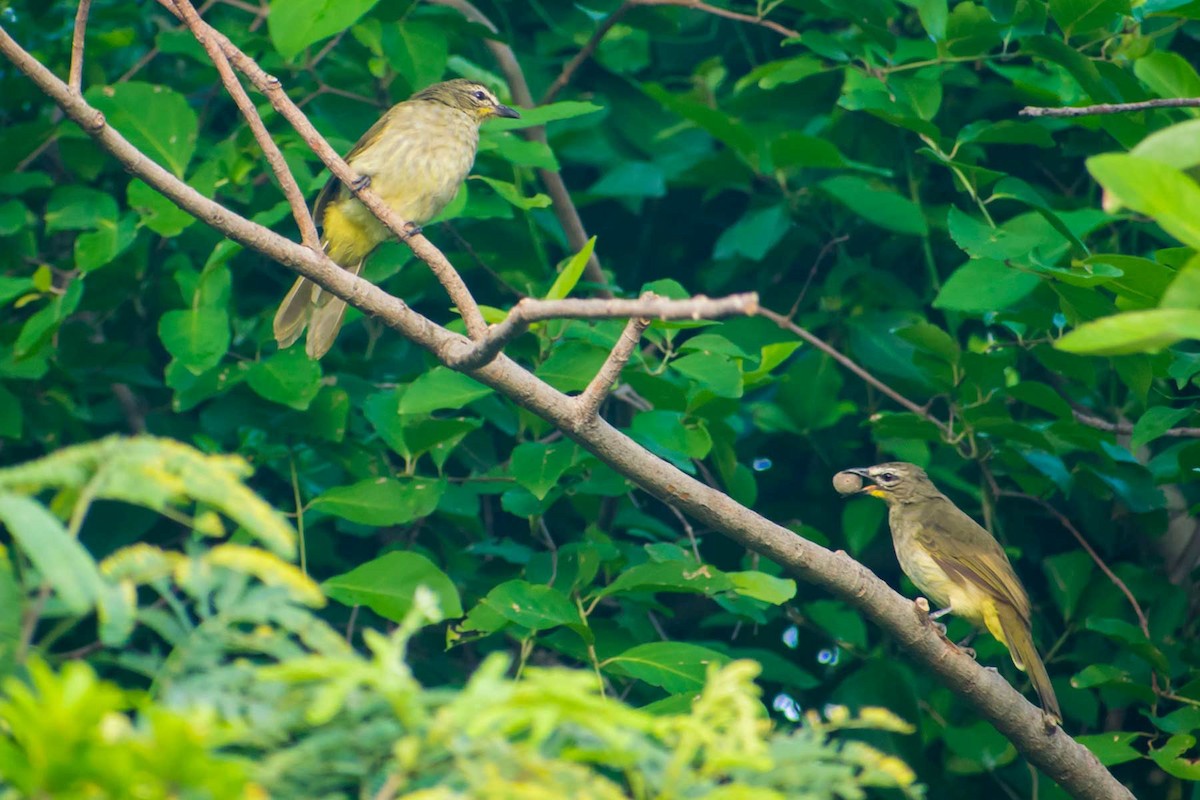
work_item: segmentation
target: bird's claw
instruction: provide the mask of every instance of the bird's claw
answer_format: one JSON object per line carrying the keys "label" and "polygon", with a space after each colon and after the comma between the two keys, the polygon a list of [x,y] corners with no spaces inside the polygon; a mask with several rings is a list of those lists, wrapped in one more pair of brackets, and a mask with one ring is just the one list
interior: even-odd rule
{"label": "bird's claw", "polygon": [[371,185],[371,177],[368,175],[361,175],[352,182],[351,187],[355,192],[359,192],[367,188]]}
{"label": "bird's claw", "polygon": [[977,659],[976,658],[976,652],[973,648],[959,645],[959,650],[965,654],[973,660]]}
{"label": "bird's claw", "polygon": [[402,238],[406,240],[423,232],[423,228],[420,226],[409,222],[406,226],[404,234]]}

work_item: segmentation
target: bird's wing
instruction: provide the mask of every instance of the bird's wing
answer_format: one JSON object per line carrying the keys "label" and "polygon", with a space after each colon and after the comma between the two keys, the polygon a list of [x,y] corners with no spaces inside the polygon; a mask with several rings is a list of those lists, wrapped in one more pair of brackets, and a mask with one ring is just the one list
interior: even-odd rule
{"label": "bird's wing", "polygon": [[[313,205],[312,215],[318,224],[322,224],[325,209],[328,204],[345,197],[345,189],[340,180],[335,176],[331,176],[318,194]],[[398,106],[393,106],[365,132],[343,159],[353,167],[355,157],[375,142],[382,133],[389,120],[393,118],[395,110]]]}
{"label": "bird's wing", "polygon": [[951,576],[980,587],[1000,601],[1016,610],[1025,621],[1030,618],[1030,605],[1028,597],[999,543],[970,517],[948,501],[943,501],[924,516],[915,537],[938,565]]}

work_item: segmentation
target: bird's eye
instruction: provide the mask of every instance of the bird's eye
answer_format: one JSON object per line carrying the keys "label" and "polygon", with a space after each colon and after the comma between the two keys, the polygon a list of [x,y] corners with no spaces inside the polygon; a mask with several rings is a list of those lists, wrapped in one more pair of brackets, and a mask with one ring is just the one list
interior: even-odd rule
{"label": "bird's eye", "polygon": [[880,475],[880,479],[885,482],[893,482],[897,479],[895,475],[889,472],[886,472]]}
{"label": "bird's eye", "polygon": [[475,99],[482,101],[486,99],[486,96],[484,92],[480,90],[481,91],[475,91],[473,95]]}

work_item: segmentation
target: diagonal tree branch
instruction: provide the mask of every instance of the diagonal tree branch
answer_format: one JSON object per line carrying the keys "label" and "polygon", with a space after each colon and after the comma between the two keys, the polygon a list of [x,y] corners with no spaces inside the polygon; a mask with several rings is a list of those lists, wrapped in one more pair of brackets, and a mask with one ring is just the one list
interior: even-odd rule
{"label": "diagonal tree branch", "polygon": [[[956,649],[950,648],[927,621],[922,625],[910,603],[845,553],[834,553],[770,521],[660,459],[599,417],[581,420],[570,400],[501,353],[492,362],[466,373],[563,430],[569,437],[650,493],[750,549],[776,561],[797,578],[824,588],[858,609],[900,642],[906,653],[970,703],[1016,745],[1023,754],[1075,797],[1096,800],[1133,797],[1086,749],[1060,730],[1045,732],[1041,713],[995,672],[989,672]],[[446,364],[454,354],[472,348],[470,341],[435,324],[370,283],[341,269],[327,258],[243,218],[198,193],[139,151],[106,123],[102,115],[15,42],[0,25],[0,51],[131,172],[180,206],[231,238],[289,266],[367,313],[374,315]]]}
{"label": "diagonal tree branch", "polygon": [[651,320],[643,317],[630,320],[606,360],[581,395],[576,398],[576,408],[582,421],[598,415],[601,406],[610,393],[622,370],[629,360]]}
{"label": "diagonal tree branch", "polygon": [[564,67],[540,99],[539,105],[545,105],[552,102],[559,92],[568,85],[577,69],[592,56],[601,41],[616,24],[634,7],[638,4],[636,0],[627,0],[610,14],[597,28],[584,46]]}
{"label": "diagonal tree branch", "polygon": [[68,84],[75,92],[81,92],[84,53],[87,23],[90,10],[91,0],[80,0],[75,18],[72,41],[72,48]]}

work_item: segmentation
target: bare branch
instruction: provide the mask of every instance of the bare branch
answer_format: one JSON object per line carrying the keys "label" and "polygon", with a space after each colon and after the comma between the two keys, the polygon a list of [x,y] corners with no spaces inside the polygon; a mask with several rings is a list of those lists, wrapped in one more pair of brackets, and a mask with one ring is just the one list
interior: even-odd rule
{"label": "bare branch", "polygon": [[675,6],[692,9],[716,16],[760,26],[767,28],[787,38],[800,38],[800,33],[773,21],[757,16],[737,12],[711,5],[700,0],[634,0],[638,5],[651,6]]}
{"label": "bare branch", "polygon": [[598,415],[600,407],[612,389],[637,346],[645,329],[649,326],[650,320],[644,317],[630,320],[604,363],[582,393],[576,399],[577,410],[582,418],[590,418]]}
{"label": "bare branch", "polygon": [[[556,170],[538,169],[539,177],[551,200],[553,210],[563,230],[571,250],[577,252],[585,246],[589,238],[578,212],[561,176]],[[484,44],[489,48],[506,78],[516,104],[525,107],[534,107],[535,103],[521,67],[510,45],[496,39],[487,39]],[[427,0],[432,3],[449,7],[459,11],[467,20],[482,25],[494,33],[499,33],[497,26],[468,0]],[[594,250],[585,268],[586,279],[599,287],[595,292],[602,297],[613,297]],[[548,142],[543,126],[524,129],[520,132],[526,138],[544,145]]]}
{"label": "bare branch", "polygon": [[1161,98],[1129,103],[1105,104],[1077,107],[1024,107],[1018,112],[1020,116],[1033,117],[1074,117],[1126,113],[1162,108],[1185,108],[1200,107],[1200,98]]}
{"label": "bare branch", "polygon": [[637,0],[627,0],[601,23],[585,45],[563,68],[539,101],[539,105],[545,105],[553,101],[559,92],[568,85],[576,70],[591,57],[602,39],[612,28],[621,19],[637,4]]}
{"label": "bare branch", "polygon": [[917,404],[883,382],[854,361],[826,342],[781,314],[764,308],[759,313],[789,331],[828,355],[862,380],[913,413],[932,423],[949,439],[954,435],[951,428],[944,422],[932,414],[925,408]]}
{"label": "bare branch", "polygon": [[[244,74],[270,101],[272,105],[293,127],[301,137],[326,165],[389,230],[408,245],[419,258],[427,264],[446,290],[461,315],[472,338],[480,338],[486,334],[487,326],[475,300],[457,272],[438,248],[422,235],[414,233],[406,220],[402,220],[373,192],[366,188],[354,188],[360,178],[318,133],[301,110],[289,98],[277,79],[268,74],[226,37],[201,20],[199,24],[206,35],[216,43],[234,67]],[[172,0],[157,0],[160,4],[177,16],[183,17]]]}
{"label": "bare branch", "polygon": [[[1072,408],[1075,420],[1082,424],[1096,429],[1114,433],[1127,435],[1132,433],[1134,425],[1127,422],[1114,423],[1088,413],[1077,408]],[[1182,438],[1200,438],[1200,427],[1176,427],[1165,431],[1160,435],[1169,437]]]}
{"label": "bare branch", "polygon": [[219,74],[224,85],[250,127],[280,185],[282,191],[289,204],[305,245],[314,250],[321,250],[322,246],[312,217],[308,209],[305,198],[281,152],[269,133],[259,113],[235,74],[225,54],[208,33],[211,28],[204,23],[190,0],[171,0],[179,11],[185,24],[208,54]]}
{"label": "bare branch", "polygon": [[[799,579],[824,588],[854,606],[900,642],[907,654],[968,702],[1015,744],[1019,751],[1075,797],[1085,800],[1132,799],[1130,792],[1107,771],[1090,751],[1063,733],[1044,731],[1042,714],[997,673],[985,670],[964,654],[949,651],[939,635],[914,617],[911,604],[848,555],[830,551],[764,518],[656,456],[599,417],[580,421],[570,400],[502,354],[467,374],[559,428],[605,463],[652,494],[749,549],[775,561]],[[325,257],[243,218],[195,191],[134,147],[106,123],[104,117],[14,41],[0,25],[0,51],[106,150],[114,155],[128,171],[227,236],[290,267],[365,312],[379,316],[389,326],[448,365],[456,353],[472,349],[472,342],[435,324],[369,282],[350,274]]]}
{"label": "bare branch", "polygon": [[91,0],[79,0],[73,32],[71,58],[68,83],[71,89],[77,92],[81,92],[84,52],[87,23],[90,10]]}
{"label": "bare branch", "polygon": [[521,299],[511,310],[505,320],[491,327],[484,338],[476,340],[471,348],[456,352],[447,365],[462,370],[476,369],[488,363],[498,355],[506,344],[526,331],[533,322],[555,319],[590,319],[643,318],[665,320],[687,320],[716,319],[737,315],[752,315],[758,312],[758,296],[752,292],[713,299],[698,296],[685,300],[675,300],[654,296],[637,299],[573,299],[551,300]]}

